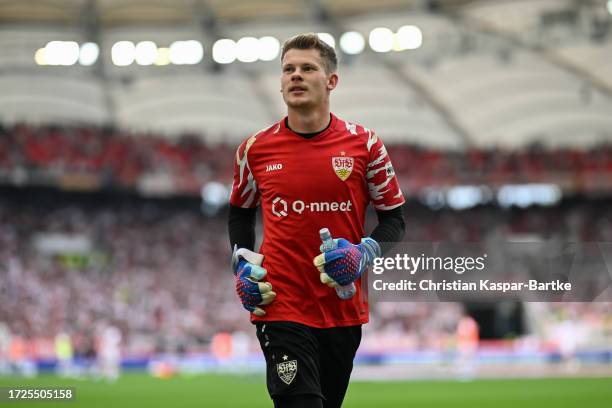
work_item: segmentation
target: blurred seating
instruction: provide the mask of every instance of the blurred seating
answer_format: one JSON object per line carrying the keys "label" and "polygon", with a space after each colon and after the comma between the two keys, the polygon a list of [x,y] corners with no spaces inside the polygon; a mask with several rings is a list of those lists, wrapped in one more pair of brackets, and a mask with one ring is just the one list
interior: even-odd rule
{"label": "blurred seating", "polygon": [[[11,178],[16,171],[26,172],[33,184],[60,185],[65,177],[87,175],[93,178],[97,187],[124,188],[136,188],[149,178],[158,175],[168,178],[175,193],[199,194],[202,185],[210,181],[217,181],[227,185],[231,183],[235,146],[221,142],[215,145],[206,144],[200,135],[190,134],[169,138],[154,134],[133,134],[109,128],[85,126],[36,126],[20,124],[10,127],[0,127],[0,182],[11,183]],[[430,149],[408,144],[388,144],[388,149],[405,193],[412,196],[424,187],[481,184],[496,186],[501,184],[542,182],[558,184],[571,193],[611,191],[612,145],[605,144],[586,149],[570,148],[548,148],[535,144],[522,150],[474,149],[463,152]]]}
{"label": "blurred seating", "polygon": [[[0,322],[5,322],[12,333],[29,338],[49,338],[63,330],[77,336],[91,336],[101,324],[112,324],[123,330],[124,350],[128,355],[141,355],[166,350],[206,350],[213,335],[219,332],[251,331],[248,315],[241,307],[234,293],[234,282],[227,263],[230,256],[225,215],[209,218],[199,213],[196,208],[169,207],[147,201],[128,204],[106,203],[61,205],[59,197],[50,198],[51,206],[35,201],[11,200],[9,193],[0,199]],[[547,239],[556,237],[566,241],[589,241],[612,242],[612,211],[610,207],[586,202],[563,207],[510,211],[490,207],[458,212],[448,210],[433,211],[422,208],[412,208],[406,212],[407,231],[405,242],[453,241],[459,242],[492,242],[503,237],[532,235]],[[421,348],[434,347],[435,333],[453,333],[452,324],[460,311],[456,305],[380,303],[372,307],[372,326],[367,329],[380,333],[409,335],[415,342],[412,346]],[[91,246],[86,253],[76,254],[67,249],[51,255],[36,249],[40,234],[60,234],[71,237],[86,237]],[[373,225],[376,216],[369,213],[368,224]],[[610,311],[595,304],[592,308]]]}

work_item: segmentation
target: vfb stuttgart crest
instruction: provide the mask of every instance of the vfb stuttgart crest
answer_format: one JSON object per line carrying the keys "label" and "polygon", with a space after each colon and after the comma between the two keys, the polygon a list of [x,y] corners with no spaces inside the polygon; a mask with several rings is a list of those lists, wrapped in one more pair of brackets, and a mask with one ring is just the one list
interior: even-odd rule
{"label": "vfb stuttgart crest", "polygon": [[337,175],[342,181],[346,181],[352,172],[354,163],[354,158],[344,156],[338,157],[332,157],[332,165],[334,170]]}
{"label": "vfb stuttgart crest", "polygon": [[296,375],[297,371],[297,360],[292,360],[290,361],[282,362],[277,364],[277,372],[280,378],[285,384],[289,385],[294,379]]}

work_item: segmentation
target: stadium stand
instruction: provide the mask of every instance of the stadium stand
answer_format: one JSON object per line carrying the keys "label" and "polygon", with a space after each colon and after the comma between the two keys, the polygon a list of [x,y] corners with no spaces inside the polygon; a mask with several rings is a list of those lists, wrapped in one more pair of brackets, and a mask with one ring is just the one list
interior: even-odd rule
{"label": "stadium stand", "polygon": [[[12,332],[30,338],[50,338],[63,330],[73,334],[87,334],[92,321],[111,321],[123,330],[125,353],[132,356],[152,355],[161,345],[174,351],[178,347],[193,351],[207,350],[214,335],[221,331],[248,330],[248,319],[234,319],[240,312],[240,304],[226,294],[233,291],[231,279],[227,279],[225,260],[230,255],[226,241],[218,238],[225,234],[225,224],[220,217],[204,217],[193,202],[174,204],[135,198],[128,199],[109,194],[89,198],[48,191],[4,189],[0,204],[1,292],[0,321],[6,322]],[[515,236],[535,235],[543,238],[560,237],[564,240],[583,242],[609,242],[612,238],[612,213],[608,203],[577,203],[556,208],[503,211],[492,207],[461,212],[449,211],[435,212],[414,205],[407,214],[406,242],[434,242],[438,241],[481,242]],[[449,336],[454,332],[453,322],[461,309],[457,303],[442,307],[430,304],[380,303],[373,311],[373,324],[367,328],[374,334],[369,340],[374,345],[389,332],[420,340],[410,347],[424,349],[441,346],[437,330]],[[593,336],[594,343],[601,345],[601,336],[607,339],[609,303],[570,305],[568,310],[587,310],[597,316],[595,323],[603,325]],[[543,342],[549,339],[542,333],[535,333]],[[562,304],[552,308],[561,314]],[[55,246],[47,241],[60,241]]]}

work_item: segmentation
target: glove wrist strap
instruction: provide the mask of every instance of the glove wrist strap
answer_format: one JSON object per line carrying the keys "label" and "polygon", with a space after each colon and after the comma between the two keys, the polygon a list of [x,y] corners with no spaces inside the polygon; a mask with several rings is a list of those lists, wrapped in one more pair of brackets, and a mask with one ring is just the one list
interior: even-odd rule
{"label": "glove wrist strap", "polygon": [[366,261],[366,266],[370,266],[374,263],[374,259],[382,256],[382,252],[379,244],[373,239],[369,237],[364,237],[366,238],[362,238],[360,245],[364,253]]}
{"label": "glove wrist strap", "polygon": [[254,265],[261,266],[263,262],[264,257],[265,256],[259,253],[256,253],[246,248],[237,248],[237,245],[234,245],[234,248],[231,260],[231,267],[235,276],[237,273],[237,269],[240,262],[243,259],[250,263]]}

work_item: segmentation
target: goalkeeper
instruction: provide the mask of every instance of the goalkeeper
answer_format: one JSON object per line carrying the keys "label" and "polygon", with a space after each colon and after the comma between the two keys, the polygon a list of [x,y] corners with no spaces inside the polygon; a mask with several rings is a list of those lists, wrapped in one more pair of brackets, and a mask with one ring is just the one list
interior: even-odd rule
{"label": "goalkeeper", "polygon": [[[287,108],[287,116],[244,141],[239,147],[234,160],[234,175],[228,223],[230,242],[233,249],[232,266],[236,282],[236,291],[245,309],[249,311],[266,361],[267,387],[276,408],[329,408],[341,406],[348,386],[354,358],[361,339],[361,325],[368,322],[368,301],[360,282],[368,266],[393,243],[401,240],[405,229],[402,211],[404,199],[387,152],[381,140],[372,130],[338,118],[330,112],[330,94],[338,84],[336,51],[313,34],[300,34],[286,41],[282,47],[280,89]],[[366,209],[371,202],[377,213],[379,223],[368,237],[364,225]],[[256,253],[255,247],[256,210],[259,206],[263,217],[263,242]],[[332,249],[322,252],[319,231],[327,227],[336,240]],[[343,287],[337,291],[330,287]]]}

